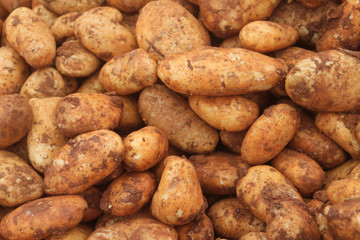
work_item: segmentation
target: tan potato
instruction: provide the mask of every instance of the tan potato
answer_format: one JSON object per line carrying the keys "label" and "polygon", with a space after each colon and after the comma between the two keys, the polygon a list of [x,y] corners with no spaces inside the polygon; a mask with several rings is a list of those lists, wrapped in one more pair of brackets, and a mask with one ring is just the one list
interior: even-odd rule
{"label": "tan potato", "polygon": [[165,168],[165,159],[169,156],[179,156],[179,157],[184,155],[184,153],[178,149],[170,145],[169,146],[168,150],[166,153],[165,157],[155,166],[151,169],[151,172],[154,174],[157,181],[158,182],[160,181],[162,173]]}
{"label": "tan potato", "polygon": [[153,87],[147,88],[142,91],[139,98],[139,111],[142,118],[147,125],[151,125],[157,127],[163,131],[168,139],[170,144],[183,151],[191,153],[204,154],[214,150],[218,142],[218,132],[197,116],[191,109],[186,101],[178,95],[174,93],[164,86],[156,84]]}
{"label": "tan potato", "polygon": [[76,92],[79,93],[103,93],[107,92],[103,88],[100,83],[99,76],[100,71],[98,71],[96,72],[85,79],[77,90]]}
{"label": "tan potato", "polygon": [[233,36],[235,37],[231,37],[224,39],[224,40],[219,47],[226,48],[243,48],[243,45],[242,45],[239,37],[237,36]]}
{"label": "tan potato", "polygon": [[259,114],[259,108],[256,103],[247,98],[240,96],[222,96],[218,97],[204,96],[199,96],[193,95],[188,98],[189,104],[193,111],[201,118],[214,128],[231,132],[237,132],[242,131],[250,127],[253,122],[258,118]]}
{"label": "tan potato", "polygon": [[267,237],[266,233],[262,232],[250,232],[242,236],[239,240],[268,240]]}
{"label": "tan potato", "polygon": [[342,164],[332,169],[325,172],[325,182],[324,189],[327,189],[330,184],[334,181],[344,179],[348,177],[353,169],[357,166],[360,165],[360,161],[355,159],[351,159],[351,160],[346,161]]}
{"label": "tan potato", "polygon": [[100,6],[104,1],[105,0],[80,0],[76,1],[68,0],[54,0],[56,1],[50,0],[40,0],[40,1],[46,8],[55,13],[59,15],[67,14],[68,13],[81,11],[85,11],[92,8]]}
{"label": "tan potato", "polygon": [[251,167],[242,160],[241,156],[223,152],[215,152],[208,155],[193,155],[189,157],[189,161],[192,163],[195,168],[203,193],[213,194],[220,195],[236,195],[236,184],[239,179],[246,175],[247,169]]}
{"label": "tan potato", "polygon": [[0,148],[4,148],[9,146],[19,141],[26,135],[30,128],[32,123],[33,116],[31,108],[27,100],[23,97],[19,95],[15,94],[13,95],[5,95],[0,97]]}
{"label": "tan potato", "polygon": [[123,19],[121,23],[122,26],[126,28],[129,32],[131,32],[133,36],[136,36],[136,24],[139,14],[137,13],[131,14],[127,14],[123,13]]}
{"label": "tan potato", "polygon": [[205,239],[208,240],[214,240],[214,230],[213,225],[209,217],[204,213],[196,218],[195,220],[189,223],[184,225],[178,226],[176,228],[178,235],[178,239],[181,240],[190,240],[188,239],[197,240]]}
{"label": "tan potato", "polygon": [[31,163],[29,159],[29,157],[27,145],[27,135],[25,135],[21,140],[10,146],[4,149],[4,150],[9,151],[16,154],[17,155],[31,165]]}
{"label": "tan potato", "polygon": [[329,200],[332,204],[336,204],[341,203],[348,199],[359,198],[360,198],[360,191],[359,193],[360,185],[360,179],[343,179],[334,181],[328,186],[327,191],[327,195],[329,199]]}
{"label": "tan potato", "polygon": [[70,77],[85,77],[90,75],[100,68],[102,61],[84,47],[78,40],[72,39],[68,39],[57,49],[57,53],[55,59],[55,65],[57,69],[62,75]]}
{"label": "tan potato", "polygon": [[0,226],[1,233],[8,239],[15,240],[32,240],[41,239],[53,234],[60,233],[76,226],[82,219],[84,210],[87,206],[86,202],[82,197],[75,195],[63,195],[65,196],[60,196],[41,198],[24,204],[12,211],[2,219]]}
{"label": "tan potato", "polygon": [[187,11],[189,11],[192,15],[197,16],[197,15],[199,11],[198,5],[197,7],[194,3],[190,3],[192,2],[188,0],[170,0],[177,3],[184,7]]}
{"label": "tan potato", "polygon": [[50,29],[57,43],[61,43],[61,42],[65,41],[66,38],[75,36],[75,20],[83,14],[79,12],[71,12],[73,13],[68,13],[61,16],[56,19],[50,27]]}
{"label": "tan potato", "polygon": [[317,8],[319,7],[326,2],[328,1],[326,0],[297,0],[295,1],[299,2],[305,6],[309,8]]}
{"label": "tan potato", "polygon": [[51,64],[55,58],[56,50],[56,45],[55,40],[49,28],[45,22],[29,8],[21,7],[13,11],[8,17],[4,23],[4,32],[7,41],[10,45],[15,50],[22,56],[29,65],[35,68],[42,68]]}
{"label": "tan potato", "polygon": [[210,45],[210,38],[207,31],[193,15],[180,5],[172,1],[151,1],[141,10],[136,25],[136,36],[139,47],[145,50],[157,61],[172,54],[190,51],[197,48]]}
{"label": "tan potato", "polygon": [[83,192],[90,187],[110,174],[119,164],[120,166],[124,152],[122,138],[114,132],[107,130],[98,130],[79,135],[71,140],[65,145],[59,149],[58,153],[54,156],[53,160],[48,166],[44,174],[44,181],[46,186],[45,191],[48,194],[70,194]]}
{"label": "tan potato", "polygon": [[209,217],[212,221],[214,226],[215,231],[222,237],[232,239],[238,239],[248,232],[256,232],[265,231],[266,225],[263,221],[254,216],[240,203],[238,199],[234,198],[226,198],[217,202],[209,208]]}
{"label": "tan potato", "polygon": [[102,7],[98,7],[92,8],[83,13],[85,15],[91,14],[95,14],[105,16],[112,19],[112,21],[121,23],[123,19],[122,13],[117,9],[113,7],[107,6],[100,6]]}
{"label": "tan potato", "polygon": [[149,87],[154,85],[157,79],[156,69],[157,65],[156,63],[145,50],[141,49],[137,49],[130,52],[118,55],[106,63],[102,68],[100,72],[99,79],[102,86],[106,91],[114,91],[120,95],[127,95],[141,91],[144,88]]}
{"label": "tan potato", "polygon": [[31,0],[0,0],[0,4],[5,8],[7,12],[11,13],[13,11],[17,8],[21,7],[25,7],[30,8],[31,6]]}
{"label": "tan potato", "polygon": [[357,139],[355,134],[355,130],[356,126],[360,121],[360,114],[344,113],[319,113],[316,117],[315,121],[316,125],[319,129],[333,140],[338,144],[346,151],[352,155],[355,159],[360,157],[360,143]]}
{"label": "tan potato", "polygon": [[59,235],[53,235],[46,238],[43,240],[87,240],[87,239],[93,231],[91,227],[84,225],[80,224],[75,227],[68,230],[66,232]]}
{"label": "tan potato", "polygon": [[172,90],[183,94],[196,95],[220,96],[246,94],[247,93],[268,90],[275,86],[286,73],[286,65],[281,61],[256,52],[240,48],[225,48],[205,47],[184,53],[172,55],[159,62],[158,69],[158,77]]}
{"label": "tan potato", "polygon": [[65,82],[67,87],[66,90],[66,95],[68,95],[75,92],[78,88],[79,87],[79,83],[77,79],[77,78],[63,76],[63,78]]}
{"label": "tan potato", "polygon": [[154,217],[165,224],[172,225],[184,225],[194,220],[196,216],[203,213],[207,206],[205,199],[202,194],[201,188],[194,166],[184,157],[170,156],[166,158],[166,164],[158,187],[152,199],[151,206],[151,212]]}
{"label": "tan potato", "polygon": [[114,129],[119,123],[123,114],[123,102],[121,97],[115,96],[108,96],[104,94],[92,93],[74,93],[61,99],[57,105],[55,112],[55,117],[57,125],[61,132],[66,136],[73,137],[79,134],[100,129]]}
{"label": "tan potato", "polygon": [[75,20],[75,34],[83,46],[89,50],[97,56],[103,60],[107,61],[116,56],[122,53],[128,52],[132,50],[136,49],[137,45],[135,37],[125,28],[118,22],[113,20],[109,17],[104,16],[100,14],[93,13],[91,14],[84,14]]}
{"label": "tan potato", "polygon": [[110,183],[114,180],[118,178],[122,173],[124,171],[124,167],[121,165],[120,165],[112,171],[112,173],[105,178],[101,180],[94,185],[99,186],[109,185],[109,183]]}
{"label": "tan potato", "polygon": [[100,208],[100,202],[102,195],[102,191],[94,187],[91,187],[86,190],[78,194],[84,198],[88,205],[84,212],[84,215],[81,221],[82,222],[88,222],[92,221],[96,219],[103,214],[103,212]]}
{"label": "tan potato", "polygon": [[28,66],[22,57],[14,50],[10,47],[6,46],[2,46],[0,49],[0,96],[5,95],[18,93],[22,86],[26,80],[30,73]]}
{"label": "tan potato", "polygon": [[284,149],[284,148],[293,137],[300,122],[300,118],[296,109],[287,104],[277,104],[265,109],[264,113],[255,121],[246,134],[241,147],[241,153],[243,160],[252,165],[265,163],[273,158]]}
{"label": "tan potato", "polygon": [[47,67],[45,68],[39,69],[33,72],[28,78],[22,86],[19,94],[29,100],[32,98],[41,98],[58,97],[62,97],[66,96],[67,92],[67,86],[65,81],[62,76],[58,71],[58,70],[52,67]]}
{"label": "tan potato", "polygon": [[286,179],[283,175],[274,168],[270,166],[264,165],[259,165],[250,168],[245,176],[237,181],[236,189],[237,197],[247,210],[248,208],[251,213],[260,219],[265,222],[266,220],[266,212],[272,202],[276,200],[284,200],[297,199],[302,201],[302,198],[290,181]]}
{"label": "tan potato", "polygon": [[42,5],[41,5],[34,7],[32,10],[39,16],[40,16],[43,21],[50,27],[54,21],[58,18],[58,15],[55,14],[47,9]]}
{"label": "tan potato", "polygon": [[220,137],[221,143],[233,152],[237,154],[241,154],[241,146],[244,139],[247,131],[246,130],[244,131],[238,132],[234,132],[220,131]]}
{"label": "tan potato", "polygon": [[116,8],[123,12],[128,13],[135,13],[137,12],[149,2],[154,0],[151,0],[111,0],[106,0],[107,4]]}
{"label": "tan potato", "polygon": [[360,164],[357,164],[350,172],[346,177],[349,179],[360,179]]}
{"label": "tan potato", "polygon": [[121,131],[133,131],[141,128],[145,125],[139,113],[138,104],[137,98],[135,96],[131,95],[126,95],[128,96],[122,96],[124,104],[124,113],[122,118],[117,128]]}
{"label": "tan potato", "polygon": [[225,37],[230,37],[238,34],[242,27],[248,23],[257,20],[264,20],[270,16],[273,11],[277,6],[280,2],[280,0],[259,0],[255,1],[249,0],[228,0],[219,2],[218,0],[199,0],[199,4],[201,16],[203,22],[206,27],[218,37],[224,38]]}

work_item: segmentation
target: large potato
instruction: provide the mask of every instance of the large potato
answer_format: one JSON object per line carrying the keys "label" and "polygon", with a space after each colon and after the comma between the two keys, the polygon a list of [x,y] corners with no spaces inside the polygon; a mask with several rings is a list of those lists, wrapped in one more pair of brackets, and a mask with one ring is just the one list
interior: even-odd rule
{"label": "large potato", "polygon": [[58,153],[53,157],[53,161],[49,164],[44,174],[44,181],[46,186],[45,191],[48,194],[68,194],[79,193],[87,189],[110,174],[119,164],[120,166],[124,153],[122,138],[114,132],[107,130],[98,130],[79,135],[75,138],[68,141],[68,143],[58,150]]}
{"label": "large potato", "polygon": [[21,7],[13,11],[8,17],[4,23],[4,32],[7,41],[13,49],[14,48],[25,59],[28,64],[35,68],[41,68],[50,65],[54,60],[56,52],[56,45],[55,40],[49,28],[45,22],[29,8]]}
{"label": "large potato", "polygon": [[57,43],[61,43],[61,42],[65,41],[66,38],[75,36],[75,20],[83,14],[78,12],[73,12],[71,13],[65,14],[57,18],[50,27],[50,29]]}
{"label": "large potato", "polygon": [[190,240],[188,239],[197,240],[214,240],[214,228],[212,223],[209,217],[204,213],[196,218],[195,220],[189,223],[184,225],[178,226],[176,228],[178,234],[179,240]]}
{"label": "large potato", "polygon": [[43,240],[87,240],[87,239],[93,231],[92,228],[86,225],[82,225],[80,224],[75,227],[70,229],[63,233],[58,235],[53,235],[46,238]]}
{"label": "large potato", "polygon": [[61,15],[72,12],[85,11],[92,8],[99,6],[105,1],[103,0],[79,0],[75,1],[71,0],[40,0],[40,3],[44,5],[46,8],[55,13],[59,15]]}
{"label": "large potato", "polygon": [[355,159],[351,159],[351,160],[346,161],[342,164],[337,167],[330,170],[326,171],[325,176],[325,184],[324,189],[328,189],[326,188],[334,181],[344,179],[348,177],[353,169],[357,166],[360,165],[360,161]]}
{"label": "large potato", "polygon": [[360,198],[360,191],[359,193],[360,185],[360,179],[343,179],[334,181],[328,186],[327,190],[327,194],[329,201],[333,204],[341,203],[348,199],[356,198]]}
{"label": "large potato", "polygon": [[205,47],[188,52],[181,53],[170,56],[159,62],[158,69],[158,77],[173,91],[185,94],[216,96],[235,95],[268,90],[275,86],[286,73],[286,64],[277,59],[272,58],[259,53],[244,49],[238,48],[226,48]]}

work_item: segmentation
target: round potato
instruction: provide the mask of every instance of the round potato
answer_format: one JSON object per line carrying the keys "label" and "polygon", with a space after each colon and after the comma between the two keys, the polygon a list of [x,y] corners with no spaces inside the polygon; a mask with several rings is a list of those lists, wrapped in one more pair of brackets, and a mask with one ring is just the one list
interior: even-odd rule
{"label": "round potato", "polygon": [[239,154],[241,154],[241,146],[244,139],[247,131],[246,130],[244,131],[238,132],[234,132],[220,131],[220,139],[222,144],[224,145],[234,153]]}
{"label": "round potato", "polygon": [[81,221],[82,222],[88,222],[92,221],[96,219],[103,214],[103,212],[100,208],[100,203],[102,195],[102,191],[101,191],[94,187],[91,187],[86,190],[78,194],[84,198],[88,205],[84,212],[84,215]]}
{"label": "round potato", "polygon": [[59,15],[67,14],[68,13],[72,12],[85,11],[92,8],[100,6],[104,1],[105,0],[79,0],[75,1],[71,0],[40,0],[41,4],[43,4],[46,8],[55,13]]}
{"label": "round potato", "polygon": [[265,232],[250,232],[242,236],[239,240],[267,240],[267,236]]}
{"label": "round potato", "polygon": [[91,227],[84,225],[80,224],[75,227],[70,229],[63,233],[59,235],[53,235],[46,238],[43,240],[87,240],[87,239],[93,231]]}
{"label": "round potato", "polygon": [[327,195],[329,200],[332,204],[336,204],[341,203],[348,199],[356,198],[360,198],[360,191],[359,193],[360,185],[360,179],[340,179],[342,180],[337,180],[332,182],[328,187],[326,191],[327,191]]}
{"label": "round potato", "polygon": [[58,15],[55,14],[47,9],[42,5],[38,5],[32,9],[38,16],[40,16],[43,21],[50,27],[53,22],[58,18]]}
{"label": "round potato", "polygon": [[71,12],[73,13],[68,13],[61,16],[56,19],[50,27],[50,29],[57,43],[60,43],[66,40],[66,38],[75,36],[75,20],[83,14],[79,12]]}
{"label": "round potato", "polygon": [[191,239],[194,240],[202,240],[200,239],[209,240],[214,240],[214,230],[213,225],[209,217],[204,213],[196,218],[195,220],[189,223],[184,225],[178,226],[176,228],[178,235],[178,239],[181,240],[187,240]]}

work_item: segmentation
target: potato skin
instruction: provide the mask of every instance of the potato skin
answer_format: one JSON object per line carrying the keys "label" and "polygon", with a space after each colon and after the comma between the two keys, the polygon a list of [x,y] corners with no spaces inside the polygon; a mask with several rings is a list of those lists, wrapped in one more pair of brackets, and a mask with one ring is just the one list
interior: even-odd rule
{"label": "potato skin", "polygon": [[267,240],[267,236],[265,232],[250,232],[242,236],[239,240]]}
{"label": "potato skin", "polygon": [[334,181],[347,178],[351,173],[351,172],[356,166],[360,165],[360,161],[355,159],[351,159],[344,162],[344,163],[332,169],[325,172],[325,182],[324,189],[327,189],[330,184]]}
{"label": "potato skin", "polygon": [[72,12],[85,11],[92,8],[100,6],[104,1],[105,0],[79,0],[75,1],[67,0],[40,0],[40,3],[44,5],[46,8],[55,13],[59,15],[67,14],[68,13]]}
{"label": "potato skin", "polygon": [[[160,79],[173,91],[185,94],[194,95],[221,96],[236,95],[268,90],[277,84],[286,72],[286,64],[278,60],[249,50],[238,48],[226,48],[204,47],[188,52],[175,54],[166,58],[159,62],[157,72]],[[264,63],[261,65],[257,64],[260,62]]]}
{"label": "potato skin", "polygon": [[26,203],[15,209],[3,218],[0,225],[0,231],[7,239],[14,240],[33,240],[45,238],[50,235],[63,232],[77,225],[82,219],[84,210],[87,206],[86,202],[82,197],[75,195],[65,195],[63,196],[58,196],[42,198]]}
{"label": "potato skin", "polygon": [[176,228],[178,235],[178,239],[181,240],[189,240],[187,239],[199,240],[203,239],[204,240],[214,240],[214,230],[213,225],[209,217],[205,214],[205,213],[195,218],[195,220],[189,223],[184,225],[178,226]]}
{"label": "potato skin", "polygon": [[56,45],[55,40],[49,28],[45,22],[29,8],[21,7],[11,12],[4,23],[4,32],[7,41],[10,45],[13,48],[23,56],[27,63],[34,68],[42,68],[51,64],[55,58],[56,50]]}
{"label": "potato skin", "polygon": [[120,1],[116,0],[106,0],[107,4],[116,8],[123,12],[128,13],[135,13],[137,12],[149,2],[153,0],[124,0]]}
{"label": "potato skin", "polygon": [[69,140],[67,144],[62,147],[54,157],[52,162],[48,166],[44,174],[44,181],[46,186],[45,191],[48,194],[72,194],[84,191],[109,175],[122,161],[124,153],[123,143],[121,137],[114,132],[107,130],[98,130],[79,135],[73,139]]}
{"label": "potato skin", "polygon": [[51,24],[55,21],[58,16],[44,7],[43,5],[40,5],[33,8],[31,9],[39,16],[40,16],[43,21],[50,27]]}
{"label": "potato skin", "polygon": [[122,96],[124,104],[124,113],[122,119],[121,119],[117,128],[121,131],[133,131],[141,128],[145,125],[139,113],[138,100],[137,96],[132,95],[128,95],[126,96]]}
{"label": "potato skin", "polygon": [[225,39],[224,40],[220,45],[219,47],[226,48],[241,48],[243,47],[240,40],[238,36],[232,36],[234,37],[230,37]]}
{"label": "potato skin", "polygon": [[360,179],[340,179],[342,180],[337,180],[332,182],[328,187],[326,191],[327,191],[327,195],[329,199],[329,200],[332,204],[336,204],[341,203],[348,199],[359,198],[360,198],[360,192],[359,194],[360,184]]}
{"label": "potato skin", "polygon": [[244,139],[247,131],[245,129],[244,131],[238,132],[234,132],[220,131],[220,137],[221,143],[229,149],[234,153],[237,154],[241,154],[241,146]]}
{"label": "potato skin", "polygon": [[66,38],[75,36],[75,20],[83,14],[79,12],[72,12],[60,16],[56,19],[50,27],[50,29],[57,43],[61,43],[61,42],[65,41]]}
{"label": "potato skin", "polygon": [[30,8],[31,6],[31,0],[1,0],[0,3],[4,8],[7,12],[11,13],[13,11],[17,8],[21,7],[25,7]]}
{"label": "potato skin", "polygon": [[45,240],[87,240],[87,239],[93,231],[89,226],[80,224],[75,227],[70,229],[63,233],[59,235],[56,235],[50,236],[44,239]]}
{"label": "potato skin", "polygon": [[103,214],[103,212],[100,208],[100,202],[102,195],[102,191],[101,191],[95,187],[91,187],[86,190],[78,194],[84,198],[88,205],[84,212],[84,215],[81,221],[82,222],[88,222],[92,221],[96,219]]}

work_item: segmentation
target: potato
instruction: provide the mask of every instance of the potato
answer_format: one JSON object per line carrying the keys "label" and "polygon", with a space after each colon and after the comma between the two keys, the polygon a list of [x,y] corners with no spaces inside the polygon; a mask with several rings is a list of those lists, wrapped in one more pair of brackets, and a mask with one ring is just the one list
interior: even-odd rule
{"label": "potato", "polygon": [[85,48],[78,40],[74,39],[69,39],[63,43],[57,50],[55,61],[55,65],[59,72],[65,76],[72,77],[85,77],[90,75],[96,71],[100,66],[102,61],[98,58],[92,53]]}
{"label": "potato", "polygon": [[189,104],[193,111],[201,118],[214,128],[231,132],[238,132],[247,129],[258,118],[259,114],[259,108],[256,103],[247,98],[240,96],[222,96],[218,97],[204,96],[199,96],[193,95],[188,98]]}
{"label": "potato", "polygon": [[330,50],[317,53],[315,56],[305,59],[297,63],[291,71],[287,74],[285,85],[286,91],[291,99],[297,104],[313,111],[325,111],[340,112],[360,109],[360,97],[358,93],[360,90],[358,76],[360,71],[358,67],[359,61],[352,51],[346,50]]}
{"label": "potato", "polygon": [[53,235],[46,238],[43,240],[85,240],[89,237],[92,232],[92,229],[88,226],[80,224],[75,227],[70,229],[63,233],[59,235]]}
{"label": "potato", "polygon": [[141,91],[143,88],[152,86],[156,82],[157,78],[156,70],[157,64],[144,49],[137,49],[130,52],[118,55],[106,63],[102,68],[100,72],[99,79],[102,87],[107,91],[114,91],[120,95],[127,95]]}
{"label": "potato", "polygon": [[102,191],[94,187],[91,187],[86,190],[78,194],[79,195],[83,197],[87,203],[88,207],[85,209],[83,218],[82,218],[81,222],[88,222],[92,221],[96,219],[103,214],[103,212],[100,208],[100,202],[102,195]]}
{"label": "potato", "polygon": [[61,132],[66,136],[73,137],[79,134],[100,129],[114,129],[119,123],[123,114],[123,102],[121,97],[115,96],[108,96],[104,94],[92,93],[73,93],[61,99],[58,103],[55,112],[55,117],[57,125]]}
{"label": "potato", "polygon": [[214,151],[218,141],[218,132],[197,116],[191,109],[186,101],[178,95],[172,92],[164,86],[156,84],[153,87],[147,88],[142,91],[139,97],[139,111],[142,118],[146,124],[157,127],[162,130],[168,139],[170,144],[183,151],[191,153],[203,154]]}
{"label": "potato", "polygon": [[268,239],[301,239],[305,240],[309,239],[316,240],[321,240],[320,235],[315,221],[312,217],[310,212],[305,204],[297,200],[287,200],[283,201],[276,201],[272,203],[269,208],[269,212],[267,215],[267,223],[266,232]]}
{"label": "potato", "polygon": [[61,15],[73,12],[84,11],[101,5],[104,1],[105,0],[80,0],[76,1],[68,0],[40,0],[40,1],[46,8],[55,13],[59,15]]}
{"label": "potato", "polygon": [[139,129],[144,126],[144,123],[139,113],[138,106],[138,102],[136,97],[132,95],[128,95],[126,96],[122,96],[124,104],[124,113],[122,118],[117,128],[121,131],[131,131]]}
{"label": "potato", "polygon": [[199,12],[199,10],[198,5],[197,7],[194,3],[190,3],[192,2],[188,0],[170,0],[177,3],[184,7],[187,11],[189,11],[192,15],[197,16]]}
{"label": "potato", "polygon": [[32,0],[31,3],[32,8],[31,6],[32,9],[36,7],[37,6],[42,5],[40,2],[40,0]]}
{"label": "potato", "polygon": [[86,202],[82,197],[75,195],[66,195],[62,196],[58,196],[42,198],[26,203],[15,209],[3,218],[0,225],[0,231],[7,239],[30,240],[42,239],[52,234],[61,233],[76,226],[82,219],[84,210],[87,206]]}
{"label": "potato", "polygon": [[329,200],[332,204],[336,204],[341,203],[348,199],[359,198],[360,198],[360,191],[359,193],[360,185],[360,179],[343,179],[334,181],[328,186],[327,191],[327,195],[329,199]]}
{"label": "potato", "polygon": [[14,93],[13,95],[8,95],[0,96],[0,148],[5,148],[19,141],[26,135],[30,128],[32,123],[33,116],[31,108],[27,100],[23,97]]}
{"label": "potato", "polygon": [[58,71],[58,70],[52,67],[44,67],[46,68],[39,69],[33,72],[28,78],[25,82],[21,89],[19,94],[29,100],[32,98],[41,98],[58,97],[62,97],[66,96],[67,92],[67,86],[65,81],[62,76]]}
{"label": "potato", "polygon": [[136,37],[139,47],[145,50],[157,61],[165,57],[175,53],[179,53],[189,51],[204,46],[210,45],[210,38],[208,32],[192,14],[179,4],[172,1],[151,1],[143,7],[139,15],[136,25]]}
{"label": "potato", "polygon": [[328,1],[326,0],[297,0],[295,1],[299,2],[305,6],[309,8],[317,8],[319,7],[326,2]]}
{"label": "potato", "polygon": [[99,187],[106,185],[107,185],[111,182],[116,179],[121,175],[124,170],[124,167],[121,165],[120,165],[112,171],[112,173],[105,178],[101,180],[94,185],[99,186],[101,186]]}
{"label": "potato", "polygon": [[212,221],[214,226],[215,231],[222,237],[232,239],[238,239],[249,232],[256,232],[265,231],[266,225],[263,221],[254,216],[240,203],[238,199],[234,198],[226,198],[217,202],[209,208],[209,217]]}
{"label": "potato", "polygon": [[297,199],[303,201],[300,195],[290,181],[286,179],[283,175],[274,168],[270,166],[264,165],[258,165],[250,168],[245,176],[238,181],[236,185],[236,191],[237,197],[247,210],[248,208],[251,213],[260,219],[265,222],[266,220],[266,211],[270,206],[271,202],[278,200],[284,200]]}
{"label": "potato", "polygon": [[2,46],[0,49],[0,96],[18,93],[24,83],[29,75],[30,74],[28,66],[22,57],[14,50],[10,47],[6,46]]}
{"label": "potato", "polygon": [[286,73],[286,64],[278,60],[249,50],[238,48],[228,48],[204,47],[185,53],[172,55],[159,62],[158,69],[158,76],[170,89],[176,92],[192,95],[224,96],[229,95],[236,95],[268,90],[275,86]]}
{"label": "potato", "polygon": [[357,164],[349,173],[346,177],[350,179],[360,179],[360,164]]}
{"label": "potato", "polygon": [[360,121],[356,126],[355,130],[355,134],[358,141],[360,142]]}
{"label": "potato", "polygon": [[224,39],[224,40],[219,47],[226,48],[243,48],[243,47],[240,40],[238,36],[233,36],[235,37],[231,37]]}
{"label": "potato", "polygon": [[178,149],[170,145],[169,146],[168,150],[166,153],[165,157],[155,166],[151,169],[151,172],[154,174],[157,181],[158,182],[160,181],[162,173],[165,168],[166,161],[165,163],[165,161],[168,156],[174,156],[172,155],[179,156],[179,157],[184,155],[184,153]]}
{"label": "potato", "polygon": [[198,216],[195,220],[189,223],[184,225],[178,226],[176,228],[178,235],[178,239],[181,240],[186,240],[190,239],[195,240],[203,240],[201,239],[210,240],[214,240],[214,230],[212,222],[206,214],[201,214],[203,215]]}
{"label": "potato", "polygon": [[360,161],[355,159],[351,159],[351,160],[346,161],[342,164],[330,170],[326,171],[325,176],[325,182],[324,189],[327,189],[330,184],[334,181],[347,178],[350,174],[353,169],[358,165],[360,165]]}
{"label": "potato", "polygon": [[6,40],[12,48],[18,52],[25,60],[29,65],[35,68],[42,68],[51,64],[55,58],[56,50],[56,45],[55,40],[49,28],[45,22],[29,8],[21,7],[11,12],[4,23],[4,32]]}
{"label": "potato", "polygon": [[246,130],[244,131],[238,132],[234,132],[220,131],[220,137],[221,143],[233,152],[237,154],[241,154],[241,146],[244,139],[247,131]]}
{"label": "potato", "polygon": [[113,7],[107,6],[100,6],[102,7],[98,7],[92,8],[83,13],[85,15],[91,14],[95,14],[105,16],[112,19],[112,21],[121,23],[123,19],[122,13],[117,9]]}
{"label": "potato", "polygon": [[267,240],[267,236],[266,233],[262,232],[250,232],[242,236],[239,240]]}
{"label": "potato", "polygon": [[170,156],[166,158],[166,164],[158,187],[152,199],[151,206],[151,212],[154,217],[165,224],[172,225],[184,225],[194,220],[196,216],[202,214],[206,208],[207,204],[203,197],[200,184],[196,174],[195,168],[193,166],[185,157]]}
{"label": "potato", "polygon": [[63,15],[57,18],[50,27],[50,29],[57,43],[61,43],[61,42],[65,41],[66,38],[75,36],[75,20],[83,14],[79,12],[72,12]]}
{"label": "potato", "polygon": [[43,5],[41,5],[34,7],[32,10],[39,16],[40,16],[43,21],[50,27],[53,22],[58,18],[58,15],[57,15],[50,11],[46,9]]}
{"label": "potato", "polygon": [[271,15],[271,14],[280,2],[280,0],[257,0],[256,2],[249,0],[228,0],[220,2],[216,0],[199,0],[199,4],[201,17],[203,22],[206,27],[218,37],[224,38],[233,36],[239,33],[240,29],[248,23],[257,20],[264,20]]}
{"label": "potato", "polygon": [[338,144],[346,151],[351,154],[355,158],[360,158],[360,143],[357,139],[355,134],[355,130],[356,126],[360,121],[360,114],[344,113],[319,113],[316,117],[315,122],[318,128]]}
{"label": "potato", "polygon": [[135,49],[137,45],[135,37],[125,28],[121,26],[119,22],[113,20],[109,17],[104,16],[100,14],[92,13],[94,14],[84,14],[75,20],[75,34],[83,46],[93,53],[98,57],[103,60],[107,61],[116,56],[122,53],[128,52]]}
{"label": "potato", "polygon": [[30,8],[31,6],[31,0],[0,0],[0,4],[6,9],[6,11],[10,13],[16,9],[17,8],[21,7],[25,7]]}
{"label": "potato", "polygon": [[96,72],[86,78],[85,79],[81,84],[79,88],[75,91],[78,93],[104,93],[106,92],[101,85],[99,79],[99,71]]}
{"label": "potato", "polygon": [[261,164],[270,160],[280,153],[292,138],[294,135],[300,121],[299,115],[296,109],[287,104],[277,104],[265,109],[263,114],[255,121],[246,134],[241,147],[241,154],[244,161],[252,165]]}
{"label": "potato", "polygon": [[149,2],[153,0],[120,0],[122,1],[116,0],[106,0],[107,4],[116,8],[123,12],[128,13],[135,13],[137,12]]}
{"label": "potato", "polygon": [[122,161],[124,152],[122,138],[114,132],[107,130],[98,130],[79,135],[73,139],[69,140],[67,144],[60,148],[57,154],[53,157],[53,161],[49,164],[44,174],[44,181],[46,186],[45,191],[48,194],[70,194],[79,193],[84,191],[96,183],[110,174]]}
{"label": "potato", "polygon": [[4,149],[4,150],[9,151],[16,154],[17,155],[21,158],[26,162],[30,164],[31,165],[29,158],[28,150],[27,145],[27,135],[25,135],[21,140],[10,146]]}
{"label": "potato", "polygon": [[129,32],[131,32],[133,36],[136,36],[136,24],[139,14],[137,13],[131,14],[127,14],[123,13],[123,19],[121,23],[122,26],[126,28]]}
{"label": "potato", "polygon": [[319,130],[315,124],[315,120],[303,111],[300,114],[300,124],[296,131],[294,136],[290,142],[289,141],[288,147],[294,150],[305,153],[307,155],[318,163],[319,163],[322,168],[326,169],[330,169],[335,167],[343,163],[346,159],[346,155],[343,149],[327,136]]}
{"label": "potato", "polygon": [[251,167],[241,159],[241,156],[223,152],[214,152],[208,155],[193,155],[189,157],[189,161],[192,163],[195,168],[200,184],[204,193],[220,195],[236,195],[236,182],[241,178],[246,175],[247,169]]}

